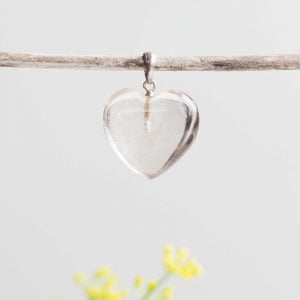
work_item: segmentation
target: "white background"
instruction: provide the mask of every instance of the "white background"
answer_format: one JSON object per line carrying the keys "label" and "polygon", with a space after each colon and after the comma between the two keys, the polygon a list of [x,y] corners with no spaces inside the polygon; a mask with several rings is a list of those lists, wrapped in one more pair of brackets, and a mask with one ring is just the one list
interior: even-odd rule
{"label": "white background", "polygon": [[[136,274],[145,274],[150,279],[160,274],[160,248],[166,243],[188,246],[205,268],[205,276],[190,282],[176,281],[176,299],[285,300],[300,298],[299,274],[300,264],[299,219],[300,184],[300,117],[300,71],[266,72],[157,72],[155,76],[160,91],[179,87],[198,101],[201,119],[199,135],[191,150],[169,171],[157,179],[149,181],[132,173],[111,150],[102,130],[101,116],[106,100],[117,90],[124,87],[141,88],[143,72],[117,72],[21,69],[1,68],[0,76],[0,300],[38,300],[63,295],[75,300],[85,299],[71,279],[76,271],[91,271],[102,265],[112,265],[121,278],[120,288],[126,286]],[[215,55],[300,54],[300,34],[299,1],[295,0],[159,1],[76,1],[0,0],[0,51],[43,53],[134,55],[150,50],[160,55]]]}

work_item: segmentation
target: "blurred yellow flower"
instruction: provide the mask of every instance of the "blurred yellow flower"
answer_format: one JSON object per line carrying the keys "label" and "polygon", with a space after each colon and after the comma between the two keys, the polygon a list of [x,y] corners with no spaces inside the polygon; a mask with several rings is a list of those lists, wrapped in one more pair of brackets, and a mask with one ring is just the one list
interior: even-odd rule
{"label": "blurred yellow flower", "polygon": [[[117,290],[115,286],[117,285],[118,279],[112,272],[109,268],[105,267],[98,270],[89,280],[87,285],[87,279],[85,273],[77,273],[75,277],[76,283],[80,284],[84,284],[84,292],[86,293],[88,300],[124,300],[127,296],[127,291],[123,290]],[[100,278],[105,279],[100,281],[99,280]]]}
{"label": "blurred yellow flower", "polygon": [[157,286],[157,281],[153,280],[149,282],[148,285],[147,290],[150,291],[154,290]]}
{"label": "blurred yellow flower", "polygon": [[78,284],[84,284],[86,281],[86,274],[81,272],[79,273],[77,273],[74,278],[75,282]]}
{"label": "blurred yellow flower", "polygon": [[108,267],[103,267],[96,271],[95,276],[97,278],[105,277],[106,276],[112,273],[112,270]]}
{"label": "blurred yellow flower", "polygon": [[188,249],[182,248],[176,251],[173,247],[165,246],[163,250],[163,264],[168,273],[175,274],[185,279],[189,279],[201,274],[203,270],[201,266],[197,262],[195,259],[190,256]]}
{"label": "blurred yellow flower", "polygon": [[97,287],[94,287],[90,286],[85,289],[86,294],[88,295],[89,299],[93,300],[99,298],[101,295],[101,289]]}
{"label": "blurred yellow flower", "polygon": [[128,293],[124,290],[116,291],[115,286],[117,282],[117,278],[114,276],[112,276],[100,285],[96,285],[96,284],[89,286],[88,285],[85,289],[86,295],[87,295],[89,300],[122,300],[126,298]]}
{"label": "blurred yellow flower", "polygon": [[168,287],[163,288],[159,297],[160,300],[168,300],[172,299],[174,291],[174,288],[170,286],[166,286]]}
{"label": "blurred yellow flower", "polygon": [[103,289],[100,287],[87,287],[86,290],[85,290],[89,300],[122,300],[126,298],[127,294],[127,292],[125,291],[116,291]]}
{"label": "blurred yellow flower", "polygon": [[163,248],[163,253],[165,254],[169,254],[174,252],[174,247],[170,245],[165,245]]}
{"label": "blurred yellow flower", "polygon": [[143,278],[140,276],[139,276],[135,278],[134,282],[134,286],[137,288],[139,288],[143,283]]}
{"label": "blurred yellow flower", "polygon": [[[171,245],[166,245],[163,249],[162,259],[165,270],[164,274],[157,280],[150,281],[146,284],[144,292],[140,299],[143,300],[172,300],[173,296],[173,287],[164,285],[171,275],[176,275],[186,279],[190,279],[202,273],[202,268],[190,254],[188,248],[181,248],[177,250]],[[125,290],[120,290],[116,288],[118,282],[118,278],[114,274],[111,269],[107,267],[99,268],[89,279],[84,273],[77,273],[75,276],[75,282],[78,284],[83,285],[84,291],[88,300],[125,300],[129,293]],[[136,289],[143,285],[144,281],[143,277],[139,276],[134,279],[133,285]]]}

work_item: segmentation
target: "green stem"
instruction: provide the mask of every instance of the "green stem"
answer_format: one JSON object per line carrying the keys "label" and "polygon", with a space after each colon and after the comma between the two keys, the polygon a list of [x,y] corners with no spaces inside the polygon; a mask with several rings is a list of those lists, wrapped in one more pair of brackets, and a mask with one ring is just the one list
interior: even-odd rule
{"label": "green stem", "polygon": [[167,272],[164,274],[163,274],[157,282],[157,284],[155,288],[151,290],[149,290],[143,295],[145,296],[142,296],[141,300],[145,300],[149,299],[149,298],[160,286],[164,284],[166,280],[168,280],[171,275],[171,273]]}

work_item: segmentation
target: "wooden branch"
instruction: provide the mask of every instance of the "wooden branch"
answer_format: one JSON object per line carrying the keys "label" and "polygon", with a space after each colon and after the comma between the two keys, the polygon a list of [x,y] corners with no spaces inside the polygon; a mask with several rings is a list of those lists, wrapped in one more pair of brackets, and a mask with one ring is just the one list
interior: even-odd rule
{"label": "wooden branch", "polygon": [[[273,55],[271,56],[237,56],[231,57],[213,56],[173,57],[168,57],[158,56],[156,61],[155,70],[162,71],[253,71],[276,70],[300,70],[300,55]],[[0,67],[38,68],[55,68],[78,69],[113,70],[143,70],[144,66],[142,56],[123,57],[109,56],[86,56],[64,55],[40,55],[3,52],[0,52]]]}

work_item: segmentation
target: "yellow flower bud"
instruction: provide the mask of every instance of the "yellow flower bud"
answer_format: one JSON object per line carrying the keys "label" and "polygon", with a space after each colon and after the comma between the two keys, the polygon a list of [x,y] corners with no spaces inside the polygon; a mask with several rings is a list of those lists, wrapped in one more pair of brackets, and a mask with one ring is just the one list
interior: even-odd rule
{"label": "yellow flower bud", "polygon": [[85,290],[90,300],[96,300],[100,298],[101,294],[101,288],[95,287],[87,287]]}
{"label": "yellow flower bud", "polygon": [[153,280],[154,281],[150,281],[148,284],[148,291],[150,291],[154,290],[157,286],[157,281]]}
{"label": "yellow flower bud", "polygon": [[168,299],[172,298],[174,290],[174,288],[170,286],[166,287],[162,290],[163,297],[164,299]]}
{"label": "yellow flower bud", "polygon": [[174,250],[173,246],[169,245],[165,245],[163,248],[163,253],[166,254],[170,254],[174,252]]}
{"label": "yellow flower bud", "polygon": [[189,254],[189,250],[186,248],[182,248],[180,249],[179,249],[177,253],[177,257],[181,260],[186,259]]}
{"label": "yellow flower bud", "polygon": [[179,249],[178,251],[174,252],[174,249],[170,246],[166,246],[164,247],[163,256],[163,264],[167,272],[180,276],[187,279],[192,278],[202,273],[202,269],[194,259],[190,256],[189,251],[188,249],[184,248]]}
{"label": "yellow flower bud", "polygon": [[77,273],[74,278],[76,284],[84,284],[86,281],[86,276],[85,274],[80,272],[81,273]]}
{"label": "yellow flower bud", "polygon": [[106,267],[102,267],[104,268],[100,268],[97,272],[96,270],[95,276],[96,278],[100,278],[108,275],[112,273],[110,272],[112,272],[110,268]]}
{"label": "yellow flower bud", "polygon": [[110,290],[116,285],[119,279],[117,278],[119,277],[114,276],[110,276],[104,283],[103,285],[103,289]]}
{"label": "yellow flower bud", "polygon": [[134,286],[137,288],[139,288],[143,283],[143,278],[139,276],[135,278],[134,282]]}

